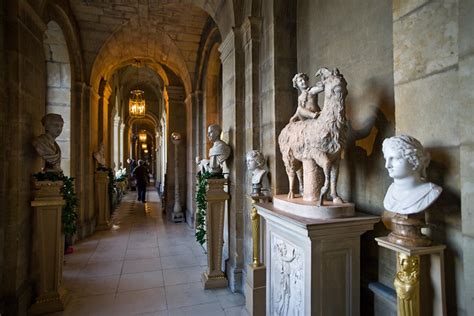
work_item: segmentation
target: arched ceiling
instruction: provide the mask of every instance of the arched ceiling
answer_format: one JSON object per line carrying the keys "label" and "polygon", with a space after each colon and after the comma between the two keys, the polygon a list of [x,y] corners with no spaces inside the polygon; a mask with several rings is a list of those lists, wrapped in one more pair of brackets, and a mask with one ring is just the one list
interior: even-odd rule
{"label": "arched ceiling", "polygon": [[85,73],[90,75],[90,82],[93,88],[97,87],[101,77],[108,79],[117,67],[126,61],[135,58],[146,59],[153,63],[165,65],[180,77],[187,92],[191,91],[201,34],[206,23],[211,16],[218,25],[220,30],[226,33],[230,30],[229,22],[233,23],[232,1],[224,0],[148,0],[144,1],[100,0],[69,0],[79,25],[84,53]]}

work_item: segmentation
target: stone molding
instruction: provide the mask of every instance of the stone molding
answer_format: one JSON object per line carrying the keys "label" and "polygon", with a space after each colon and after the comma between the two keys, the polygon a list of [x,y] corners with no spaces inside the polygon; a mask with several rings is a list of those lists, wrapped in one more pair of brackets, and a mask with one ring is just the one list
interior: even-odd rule
{"label": "stone molding", "polygon": [[234,30],[230,31],[220,45],[218,49],[221,54],[221,56],[220,56],[222,64],[224,64],[230,55],[235,49],[235,40],[237,29],[232,29]]}

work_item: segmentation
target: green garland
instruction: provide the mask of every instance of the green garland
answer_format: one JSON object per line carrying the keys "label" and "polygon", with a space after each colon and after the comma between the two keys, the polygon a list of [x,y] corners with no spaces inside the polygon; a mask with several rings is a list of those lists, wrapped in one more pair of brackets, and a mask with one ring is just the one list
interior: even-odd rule
{"label": "green garland", "polygon": [[216,174],[212,174],[206,171],[199,173],[197,186],[196,197],[197,208],[196,215],[196,233],[195,231],[196,241],[203,245],[206,241],[206,223],[207,205],[206,194],[207,180],[213,178],[222,178],[224,177],[222,173]]}
{"label": "green garland", "polygon": [[63,185],[60,190],[62,196],[66,203],[63,207],[62,212],[62,218],[63,230],[66,236],[72,236],[76,233],[77,229],[76,223],[78,216],[76,209],[78,202],[74,189],[74,185],[73,178],[66,176],[62,173],[45,172],[41,172],[33,175],[37,181],[63,181]]}

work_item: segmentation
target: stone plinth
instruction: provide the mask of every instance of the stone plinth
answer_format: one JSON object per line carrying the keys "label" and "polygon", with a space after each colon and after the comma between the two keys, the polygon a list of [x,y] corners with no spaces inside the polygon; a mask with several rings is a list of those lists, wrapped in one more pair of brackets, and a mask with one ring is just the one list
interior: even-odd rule
{"label": "stone plinth", "polygon": [[50,313],[64,310],[68,299],[67,291],[62,287],[62,270],[64,251],[64,235],[62,232],[62,209],[65,204],[65,202],[60,194],[60,189],[63,185],[63,181],[39,181],[33,180],[33,200],[30,205],[34,208],[33,249],[34,253],[33,258],[33,277],[36,287],[36,299],[30,310],[30,314],[39,314]]}
{"label": "stone plinth", "polygon": [[265,315],[266,309],[264,304],[266,295],[266,268],[264,265],[258,266],[249,265],[247,268],[247,274],[244,291],[246,300],[246,304],[245,306],[247,313],[251,316],[261,316]]}
{"label": "stone plinth", "polygon": [[430,315],[435,316],[447,316],[445,290],[444,265],[444,253],[445,245],[434,245],[426,247],[415,247],[405,246],[392,242],[389,237],[379,237],[375,239],[380,247],[389,249],[397,253],[397,274],[395,278],[394,284],[397,291],[397,311],[399,316],[418,315],[426,316]]}
{"label": "stone plinth", "polygon": [[354,203],[333,204],[333,201],[324,201],[322,206],[318,206],[316,201],[306,201],[301,197],[290,199],[285,195],[276,195],[273,199],[273,204],[275,208],[286,212],[293,215],[313,219],[328,219],[350,217],[355,215]]}
{"label": "stone plinth", "polygon": [[255,204],[259,214],[266,219],[266,259],[267,277],[266,286],[266,315],[359,315],[360,307],[360,235],[369,230],[373,229],[373,225],[379,221],[379,217],[360,214],[356,213],[355,217],[323,220],[303,218],[276,209],[272,203]]}
{"label": "stone plinth", "polygon": [[229,199],[229,195],[224,189],[227,184],[227,179],[208,179],[206,195],[207,204],[206,223],[208,266],[202,277],[203,285],[205,289],[212,288],[228,287],[228,281],[224,273],[221,269],[223,240],[223,231],[225,203]]}
{"label": "stone plinth", "polygon": [[110,217],[109,195],[108,186],[109,180],[108,171],[95,171],[95,205],[96,211],[95,213],[98,218],[97,223],[96,230],[108,230],[111,226],[109,221]]}

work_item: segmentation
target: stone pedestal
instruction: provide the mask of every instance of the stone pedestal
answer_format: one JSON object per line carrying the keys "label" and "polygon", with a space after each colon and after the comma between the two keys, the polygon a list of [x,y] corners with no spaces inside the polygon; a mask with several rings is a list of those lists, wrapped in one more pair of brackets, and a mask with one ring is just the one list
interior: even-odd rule
{"label": "stone pedestal", "polygon": [[373,229],[373,225],[380,220],[379,217],[364,215],[356,213],[355,217],[323,220],[304,218],[289,214],[275,208],[272,203],[256,204],[259,214],[266,219],[266,258],[267,266],[266,297],[267,315],[359,315],[360,307],[360,235],[369,230]]}
{"label": "stone pedestal", "polygon": [[403,246],[393,241],[388,237],[380,237],[375,239],[380,247],[389,249],[397,253],[397,273],[395,277],[394,286],[397,292],[397,314],[400,316],[414,316],[422,315],[443,316],[447,315],[446,306],[444,268],[444,253],[445,245],[435,245],[427,247],[417,247]]}
{"label": "stone pedestal", "polygon": [[30,205],[34,208],[33,249],[33,277],[36,287],[36,298],[34,303],[30,309],[30,314],[39,314],[50,313],[64,310],[68,299],[67,291],[62,287],[62,271],[64,251],[64,235],[62,232],[62,209],[65,204],[65,202],[60,194],[60,189],[63,185],[63,181],[39,181],[33,180],[33,200]]}
{"label": "stone pedestal", "polygon": [[95,171],[95,206],[96,210],[97,222],[96,230],[107,230],[111,228],[110,221],[110,212],[108,184],[109,182],[108,171]]}
{"label": "stone pedestal", "polygon": [[206,194],[207,206],[206,223],[208,267],[202,276],[203,285],[205,289],[212,288],[228,287],[228,281],[224,273],[221,269],[223,240],[223,232],[225,203],[229,199],[229,195],[224,189],[227,183],[227,179],[208,179],[207,184],[208,182]]}

